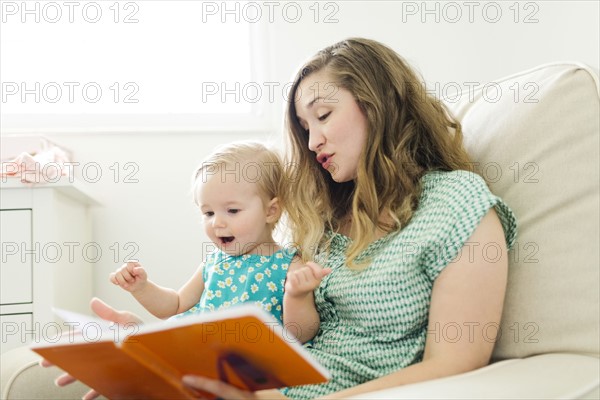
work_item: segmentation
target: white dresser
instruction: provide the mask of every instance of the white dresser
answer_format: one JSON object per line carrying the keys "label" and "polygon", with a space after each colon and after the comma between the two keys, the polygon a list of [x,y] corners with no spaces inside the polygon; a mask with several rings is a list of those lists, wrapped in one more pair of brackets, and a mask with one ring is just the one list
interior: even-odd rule
{"label": "white dresser", "polygon": [[24,184],[16,179],[6,179],[0,183],[1,262],[0,271],[0,321],[2,337],[0,351],[4,352],[18,346],[41,340],[56,340],[58,334],[65,333],[65,327],[55,322],[52,307],[64,308],[89,314],[89,301],[92,295],[92,265],[99,260],[101,249],[92,239],[90,207],[96,203],[77,182],[70,182],[65,178],[58,182],[34,185]]}

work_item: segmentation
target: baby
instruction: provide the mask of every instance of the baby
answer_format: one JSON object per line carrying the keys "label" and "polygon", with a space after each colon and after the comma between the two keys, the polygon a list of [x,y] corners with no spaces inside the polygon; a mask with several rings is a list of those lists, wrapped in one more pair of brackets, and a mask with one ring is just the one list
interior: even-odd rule
{"label": "baby", "polygon": [[[248,302],[255,303],[270,313],[289,328],[290,332],[303,342],[310,340],[318,330],[319,320],[314,304],[313,291],[330,271],[312,263],[304,264],[295,256],[295,251],[283,248],[273,240],[273,229],[283,213],[283,199],[285,175],[279,156],[261,144],[253,142],[238,142],[219,148],[195,170],[193,188],[194,200],[202,212],[205,232],[216,247],[188,281],[178,291],[160,286],[148,279],[145,269],[137,262],[128,262],[110,275],[110,281],[128,291],[151,313],[160,318],[217,310]],[[285,303],[289,305],[283,313],[284,287],[286,296]]]}

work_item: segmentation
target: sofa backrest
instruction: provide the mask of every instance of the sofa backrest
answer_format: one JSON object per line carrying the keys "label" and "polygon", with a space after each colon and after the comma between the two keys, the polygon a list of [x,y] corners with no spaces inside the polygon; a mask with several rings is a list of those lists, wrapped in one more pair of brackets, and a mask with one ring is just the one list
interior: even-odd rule
{"label": "sofa backrest", "polygon": [[492,191],[506,201],[516,214],[519,229],[515,246],[509,254],[510,266],[506,301],[498,339],[493,356],[495,360],[555,352],[568,352],[599,355],[600,236],[599,231],[600,190],[599,163],[600,110],[598,76],[590,67],[575,63],[556,63],[541,66],[447,98],[445,103],[462,123],[466,146],[474,161],[474,169],[486,179]]}

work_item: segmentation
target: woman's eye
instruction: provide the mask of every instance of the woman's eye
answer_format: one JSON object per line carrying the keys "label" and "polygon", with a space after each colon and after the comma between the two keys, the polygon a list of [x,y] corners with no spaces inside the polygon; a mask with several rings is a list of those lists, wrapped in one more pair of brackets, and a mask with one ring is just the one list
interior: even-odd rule
{"label": "woman's eye", "polygon": [[323,115],[318,117],[319,121],[323,121],[332,113],[330,112],[327,113]]}

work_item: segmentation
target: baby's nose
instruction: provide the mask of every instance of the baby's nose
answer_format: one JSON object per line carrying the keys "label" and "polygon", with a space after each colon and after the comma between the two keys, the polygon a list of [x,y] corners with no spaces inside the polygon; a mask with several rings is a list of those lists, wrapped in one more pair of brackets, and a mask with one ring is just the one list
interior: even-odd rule
{"label": "baby's nose", "polygon": [[215,214],[214,218],[213,219],[213,227],[224,227],[225,225],[225,219],[220,216]]}

